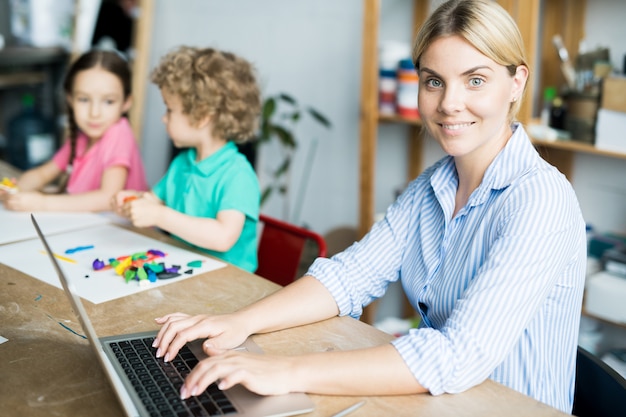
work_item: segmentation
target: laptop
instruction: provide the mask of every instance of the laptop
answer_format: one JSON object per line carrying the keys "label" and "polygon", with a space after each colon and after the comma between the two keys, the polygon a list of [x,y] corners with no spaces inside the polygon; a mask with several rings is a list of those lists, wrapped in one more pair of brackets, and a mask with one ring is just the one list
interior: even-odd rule
{"label": "laptop", "polygon": [[[206,356],[201,347],[202,339],[188,343],[179,353],[175,359],[167,363],[155,357],[155,349],[151,347],[156,331],[105,337],[101,338],[97,336],[80,298],[77,294],[71,282],[65,275],[57,261],[34,216],[30,214],[33,224],[58,275],[59,279],[88,339],[124,410],[128,416],[202,416],[225,415],[235,417],[270,417],[289,416],[306,413],[313,411],[315,405],[305,393],[296,393],[274,396],[260,396],[239,385],[221,392],[214,383],[201,395],[185,400],[180,400],[179,391],[185,376],[197,362]],[[261,353],[262,349],[249,338],[238,349]]]}

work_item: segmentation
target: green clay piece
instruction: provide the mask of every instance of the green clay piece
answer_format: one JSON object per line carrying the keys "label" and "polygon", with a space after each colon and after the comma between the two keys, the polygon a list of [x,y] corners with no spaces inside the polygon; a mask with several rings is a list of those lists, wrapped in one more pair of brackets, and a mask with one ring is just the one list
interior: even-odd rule
{"label": "green clay piece", "polygon": [[128,268],[124,273],[125,280],[127,283],[135,278],[136,274],[136,271],[130,268]]}
{"label": "green clay piece", "polygon": [[120,262],[118,260],[114,259],[109,261],[111,262],[110,263],[111,267],[115,268]]}
{"label": "green clay piece", "polygon": [[146,263],[145,265],[144,263],[144,268],[148,268],[154,272],[156,274],[158,274],[164,271],[164,265],[160,263]]}
{"label": "green clay piece", "polygon": [[137,270],[137,276],[139,279],[140,280],[147,280],[148,278],[147,273],[143,267],[139,267]]}
{"label": "green clay piece", "polygon": [[146,259],[148,258],[146,252],[137,252],[139,253],[132,254],[131,257],[132,260],[142,259]]}
{"label": "green clay piece", "polygon": [[196,261],[191,261],[187,263],[187,266],[193,268],[198,268],[202,266],[202,261],[198,260],[194,260]]}

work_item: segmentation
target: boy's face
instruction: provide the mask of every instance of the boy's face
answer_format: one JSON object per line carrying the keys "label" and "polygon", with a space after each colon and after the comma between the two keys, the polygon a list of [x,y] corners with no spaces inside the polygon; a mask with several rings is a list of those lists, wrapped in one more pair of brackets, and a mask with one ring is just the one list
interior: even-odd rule
{"label": "boy's face", "polygon": [[165,88],[160,90],[164,102],[166,106],[166,111],[162,118],[162,120],[173,143],[177,148],[190,147],[195,147],[199,145],[201,136],[200,129],[192,125],[191,121],[188,115],[183,113],[183,107],[180,98],[176,95],[171,93]]}

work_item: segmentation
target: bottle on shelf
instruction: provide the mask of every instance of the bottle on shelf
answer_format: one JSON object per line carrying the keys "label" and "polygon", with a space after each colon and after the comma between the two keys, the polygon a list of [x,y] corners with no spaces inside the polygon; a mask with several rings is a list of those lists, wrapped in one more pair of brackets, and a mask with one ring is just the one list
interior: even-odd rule
{"label": "bottle on shelf", "polygon": [[25,94],[22,98],[22,109],[18,114],[9,120],[7,132],[7,155],[9,163],[18,168],[24,170],[29,169],[46,161],[52,156],[55,146],[54,124],[48,119],[43,116],[35,106],[34,96],[31,94]]}
{"label": "bottle on shelf", "polygon": [[397,74],[398,79],[397,102],[397,112],[400,116],[410,118],[419,118],[418,103],[419,78],[415,68],[411,59],[403,59],[399,62]]}
{"label": "bottle on shelf", "polygon": [[561,130],[565,130],[566,109],[565,104],[562,97],[556,96],[552,101],[552,103],[550,111],[549,126],[555,129]]}
{"label": "bottle on shelf", "polygon": [[557,91],[555,87],[550,86],[545,88],[543,96],[543,106],[541,111],[540,116],[541,125],[546,126],[550,126],[550,118],[552,106],[552,103],[555,97],[556,97]]}
{"label": "bottle on shelf", "polygon": [[378,57],[379,71],[379,113],[382,115],[396,115],[396,108],[398,89],[398,82],[397,71],[400,60],[410,55],[410,46],[407,42],[389,41],[379,43]]}

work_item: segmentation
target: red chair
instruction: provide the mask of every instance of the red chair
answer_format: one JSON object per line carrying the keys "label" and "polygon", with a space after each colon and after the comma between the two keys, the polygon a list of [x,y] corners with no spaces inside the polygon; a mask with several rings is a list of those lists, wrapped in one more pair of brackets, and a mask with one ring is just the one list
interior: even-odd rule
{"label": "red chair", "polygon": [[310,240],[316,243],[318,250],[317,257],[325,257],[327,250],[324,238],[320,235],[310,230],[261,214],[259,218],[262,228],[258,250],[258,267],[256,274],[280,285],[285,286],[297,279],[299,266],[305,244]]}

